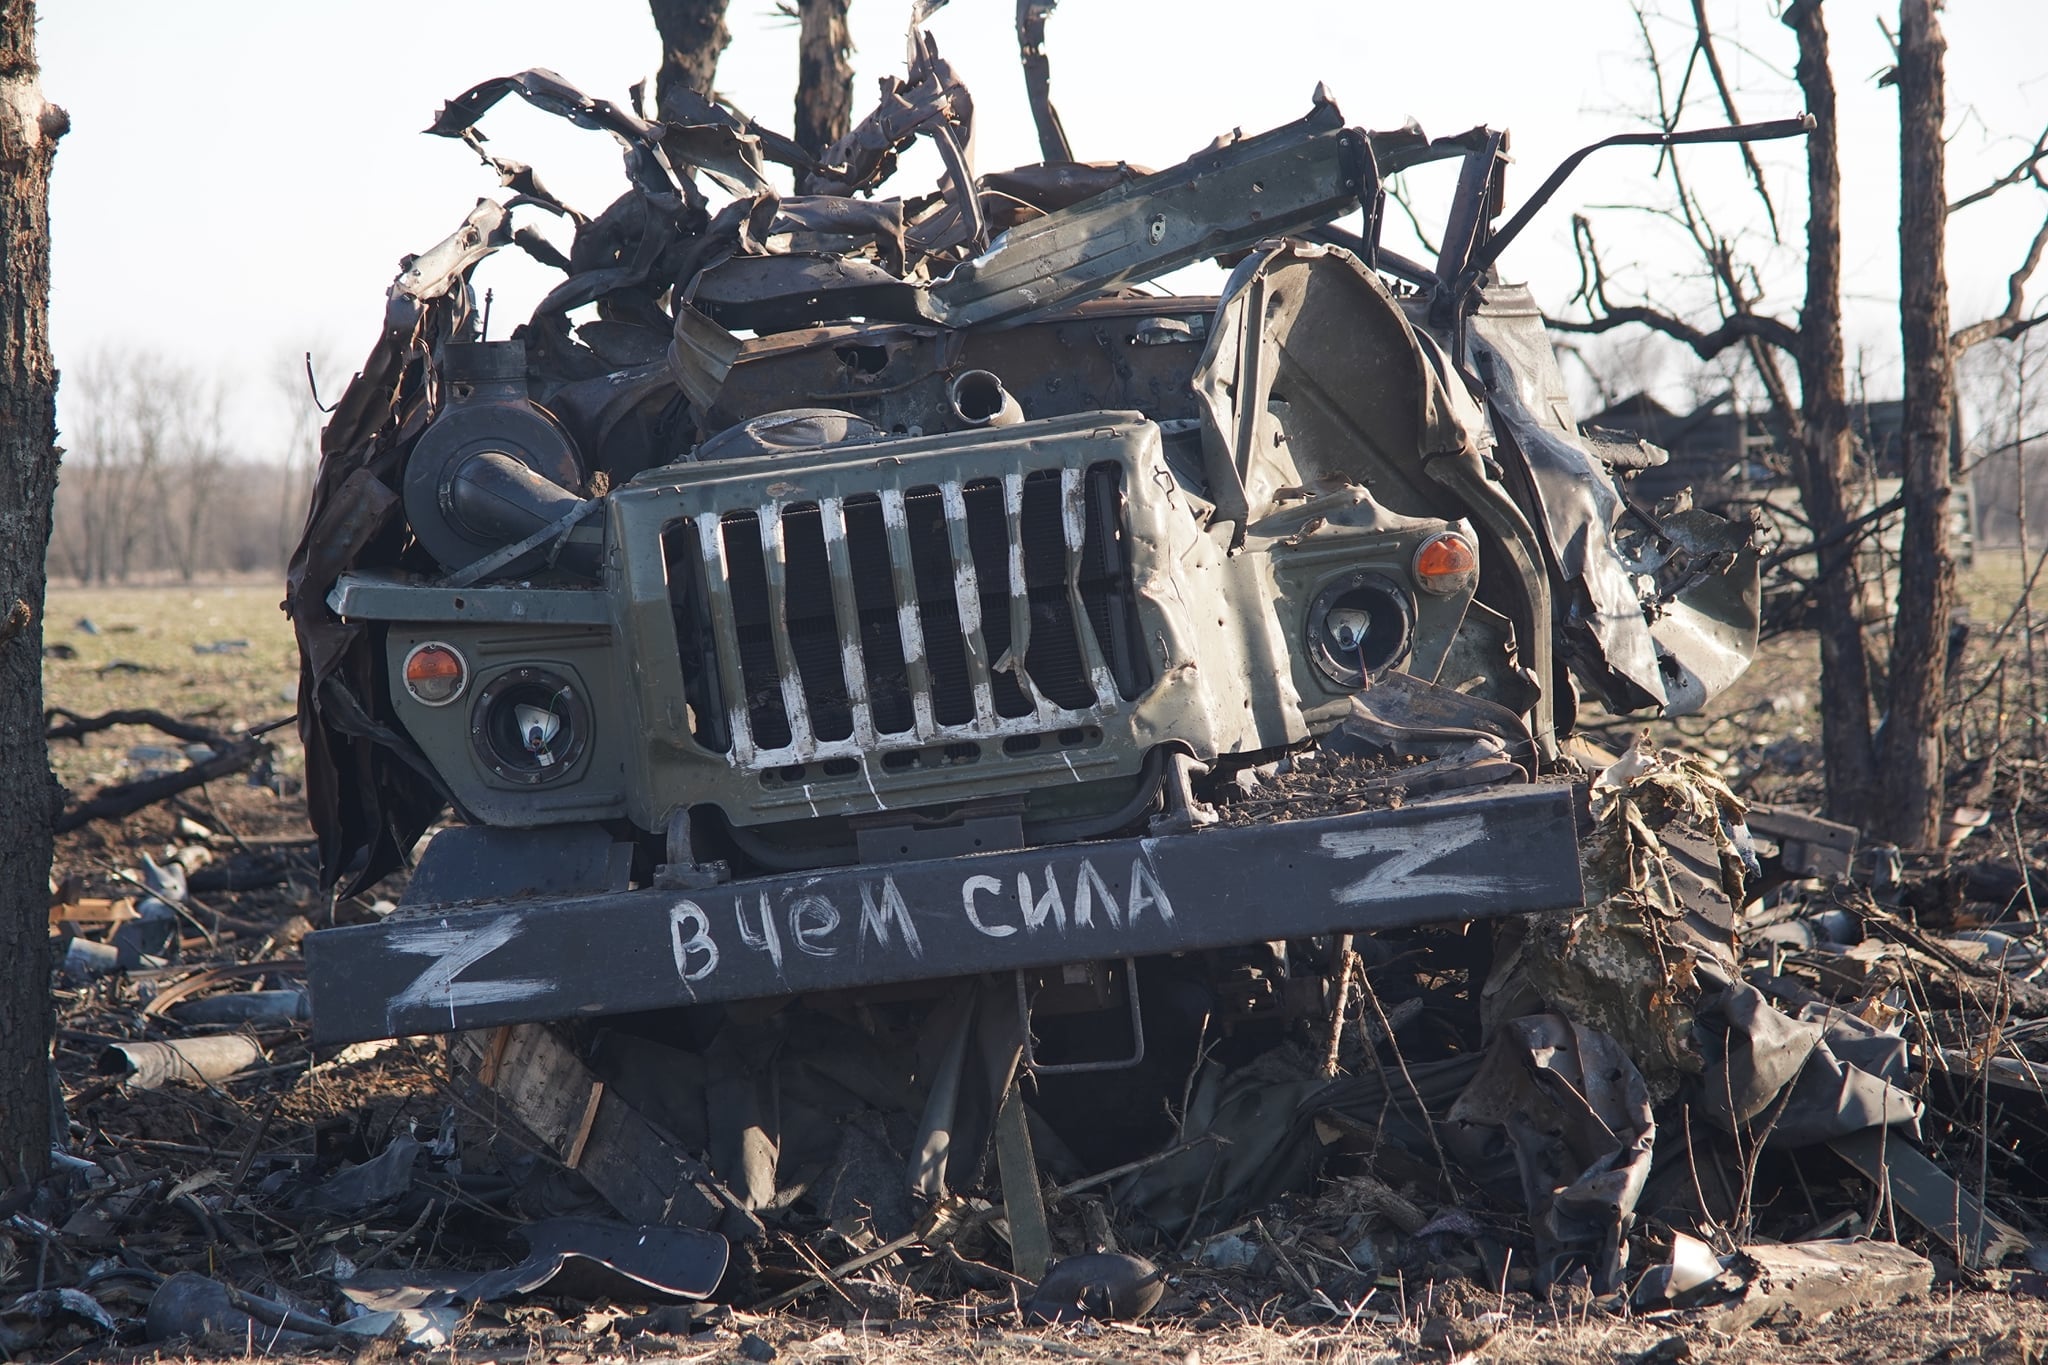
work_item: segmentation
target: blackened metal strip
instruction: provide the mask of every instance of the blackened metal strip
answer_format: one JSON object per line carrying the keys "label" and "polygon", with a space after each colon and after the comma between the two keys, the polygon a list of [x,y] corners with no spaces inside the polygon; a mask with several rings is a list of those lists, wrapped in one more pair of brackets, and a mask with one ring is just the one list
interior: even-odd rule
{"label": "blackened metal strip", "polygon": [[955,479],[940,484],[942,506],[948,537],[957,614],[964,638],[966,666],[977,728],[993,729],[997,720],[994,708],[990,664],[981,618],[980,589],[969,536],[963,484]]}
{"label": "blackened metal strip", "polygon": [[1061,520],[1065,546],[1065,576],[1071,618],[1080,648],[1088,668],[1097,708],[1114,712],[1120,704],[1120,696],[1112,674],[1105,661],[1082,595],[1080,584],[1086,533],[1086,506],[1083,470],[1069,467],[1061,470]]}
{"label": "blackened metal strip", "polygon": [[907,681],[911,696],[914,733],[922,740],[930,740],[937,735],[930,668],[922,627],[904,494],[900,488],[883,489],[880,496]]}
{"label": "blackened metal strip", "polygon": [[321,1043],[481,1027],[1228,947],[1264,939],[1294,939],[1567,908],[1583,904],[1571,788],[1549,784],[1317,819],[759,878],[702,891],[641,890],[468,909],[457,907],[314,933],[305,942],[315,1036]]}
{"label": "blackened metal strip", "polygon": [[783,705],[791,736],[789,747],[799,761],[809,758],[816,748],[803,683],[788,630],[787,571],[780,504],[763,503],[758,510],[761,546],[766,580],[770,631]]}
{"label": "blackened metal strip", "polygon": [[819,500],[820,523],[827,554],[836,629],[840,651],[842,672],[852,715],[853,743],[864,752],[875,744],[876,736],[860,630],[860,621],[843,502],[839,497],[824,497]]}
{"label": "blackened metal strip", "polygon": [[746,689],[740,661],[741,656],[726,561],[720,514],[706,511],[695,516],[702,564],[705,595],[715,639],[721,689],[727,710],[731,737],[731,757],[738,766],[751,765],[757,752],[746,702]]}

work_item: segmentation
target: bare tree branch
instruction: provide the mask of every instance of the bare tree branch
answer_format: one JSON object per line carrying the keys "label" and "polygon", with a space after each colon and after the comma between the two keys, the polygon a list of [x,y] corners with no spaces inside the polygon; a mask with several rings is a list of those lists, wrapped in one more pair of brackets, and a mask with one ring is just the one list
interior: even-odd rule
{"label": "bare tree branch", "polygon": [[1948,204],[1946,212],[1952,215],[2026,179],[2032,179],[2044,189],[2048,189],[2048,179],[2044,179],[2042,165],[2048,158],[2048,127],[2044,127],[2029,153],[2016,163],[2013,168],[1984,187]]}
{"label": "bare tree branch", "polygon": [[1682,342],[1703,359],[1711,359],[1731,346],[1752,339],[1786,350],[1795,345],[1798,334],[1781,320],[1761,316],[1740,314],[1726,318],[1715,328],[1706,331],[1655,309],[1637,305],[1621,305],[1590,319],[1576,320],[1545,315],[1545,326],[1568,333],[1599,334],[1627,325],[1642,325]]}
{"label": "bare tree branch", "polygon": [[[1705,59],[1724,112],[1730,124],[1740,124],[1742,120],[1735,106],[1731,89],[1719,59],[1706,12],[1705,0],[1692,0],[1698,49]],[[1774,243],[1782,241],[1774,204],[1769,194],[1758,159],[1749,143],[1739,143],[1739,147],[1746,167],[1765,209]]]}
{"label": "bare tree branch", "polygon": [[[2020,265],[2008,278],[2008,300],[2006,308],[1998,315],[1958,330],[1951,336],[1951,347],[1957,354],[1989,340],[2015,338],[2041,322],[2048,314],[2038,315],[2030,319],[2025,317],[2025,287],[2048,251],[2048,219],[2044,219]],[[1947,212],[1954,213],[1954,205]]]}
{"label": "bare tree branch", "polygon": [[[1600,334],[1628,324],[1643,325],[1682,342],[1703,359],[1710,359],[1736,343],[1754,341],[1792,352],[1799,343],[1797,330],[1780,320],[1752,313],[1739,306],[1741,299],[1726,246],[1708,252],[1719,288],[1731,294],[1738,307],[1711,331],[1644,304],[1615,304],[1607,295],[1607,279],[1589,221],[1582,215],[1573,216],[1573,234],[1582,276],[1572,302],[1584,302],[1590,317],[1582,320],[1546,317],[1547,324],[1565,333]],[[1765,374],[1768,387],[1774,376]]]}
{"label": "bare tree branch", "polygon": [[1411,194],[1405,183],[1397,178],[1389,188],[1388,197],[1406,216],[1414,231],[1418,241],[1432,257],[1440,255],[1441,247],[1430,235],[1418,216],[1413,205]]}

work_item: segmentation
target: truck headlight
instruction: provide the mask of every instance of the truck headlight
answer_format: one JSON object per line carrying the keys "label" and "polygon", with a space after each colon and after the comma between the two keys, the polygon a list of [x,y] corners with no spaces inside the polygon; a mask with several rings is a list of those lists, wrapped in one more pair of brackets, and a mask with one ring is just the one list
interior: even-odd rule
{"label": "truck headlight", "polygon": [[548,670],[522,666],[499,675],[479,691],[471,711],[471,736],[476,755],[494,774],[504,780],[535,784],[560,779],[573,768],[587,744],[590,725],[588,708],[578,689],[568,680]]}
{"label": "truck headlight", "polygon": [[1348,689],[1400,661],[1409,652],[1413,611],[1409,597],[1381,575],[1360,570],[1325,584],[1312,603],[1307,616],[1307,643],[1311,657],[1326,677]]}

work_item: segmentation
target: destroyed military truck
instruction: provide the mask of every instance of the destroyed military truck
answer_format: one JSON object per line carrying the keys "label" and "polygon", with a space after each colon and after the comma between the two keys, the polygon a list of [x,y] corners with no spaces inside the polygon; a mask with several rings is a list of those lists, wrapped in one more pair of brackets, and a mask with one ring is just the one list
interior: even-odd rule
{"label": "destroyed military truck", "polygon": [[[1044,164],[977,176],[966,161],[971,103],[928,37],[915,36],[910,74],[823,159],[705,102],[695,123],[652,122],[537,70],[481,84],[448,104],[428,131],[468,142],[511,193],[480,201],[454,236],[401,264],[376,347],[333,413],[306,535],[291,568],[310,803],[328,879],[347,895],[413,863],[396,910],[312,934],[304,947],[320,1040],[470,1031],[487,1080],[514,1025],[550,1024],[602,1069],[593,1020],[666,1050],[645,1108],[750,1209],[774,1207],[796,1158],[794,1081],[763,1101],[763,1077],[811,1045],[851,1096],[843,1048],[862,1038],[915,1129],[897,1137],[925,1194],[970,1179],[1016,1076],[1029,1076],[1040,1137],[1100,1160],[1103,1129],[1151,1142],[1204,1037],[1326,1019],[1352,948],[1374,934],[1580,904],[1574,787],[1560,748],[1582,706],[1670,715],[1694,712],[1745,668],[1757,635],[1757,565],[1742,524],[1632,498],[1625,477],[1659,453],[1580,434],[1531,295],[1494,264],[1565,172],[1504,224],[1507,135],[1484,127],[1449,139],[1351,128],[1321,89],[1304,119],[1255,137],[1232,133],[1165,171],[1075,162],[1037,83]],[[617,140],[629,188],[594,218],[556,200],[531,168],[492,154],[476,123],[510,95]],[[1379,241],[1388,179],[1445,160],[1457,181],[1434,263],[1411,261]],[[518,327],[492,319],[472,273],[508,245],[562,271],[563,280]],[[945,173],[932,194],[873,195],[916,138],[936,144]],[[1229,269],[1217,296],[1166,293],[1159,277],[1210,259]],[[516,217],[567,221],[566,253]],[[763,159],[789,165],[797,193],[772,190]],[[1787,135],[1796,123],[1682,136]]]}

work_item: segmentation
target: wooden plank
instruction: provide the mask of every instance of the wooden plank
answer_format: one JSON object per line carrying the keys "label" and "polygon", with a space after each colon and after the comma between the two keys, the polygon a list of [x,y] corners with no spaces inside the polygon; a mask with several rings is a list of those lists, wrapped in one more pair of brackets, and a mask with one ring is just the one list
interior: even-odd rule
{"label": "wooden plank", "polygon": [[1739,1252],[1749,1262],[1750,1280],[1740,1300],[1711,1319],[1714,1329],[1733,1334],[1788,1309],[1810,1322],[1828,1312],[1852,1308],[1883,1308],[1930,1291],[1933,1265],[1923,1257],[1897,1244],[1840,1240],[1774,1245],[1744,1245]]}
{"label": "wooden plank", "polygon": [[[462,1034],[454,1048],[456,1065],[511,1118],[568,1168],[575,1170],[627,1220],[638,1223],[717,1229],[731,1236],[757,1235],[760,1224],[723,1195],[710,1171],[684,1150],[678,1140],[648,1120],[591,1072],[551,1028],[528,1024],[500,1030]],[[496,1061],[486,1080],[486,1065],[495,1053]]]}

